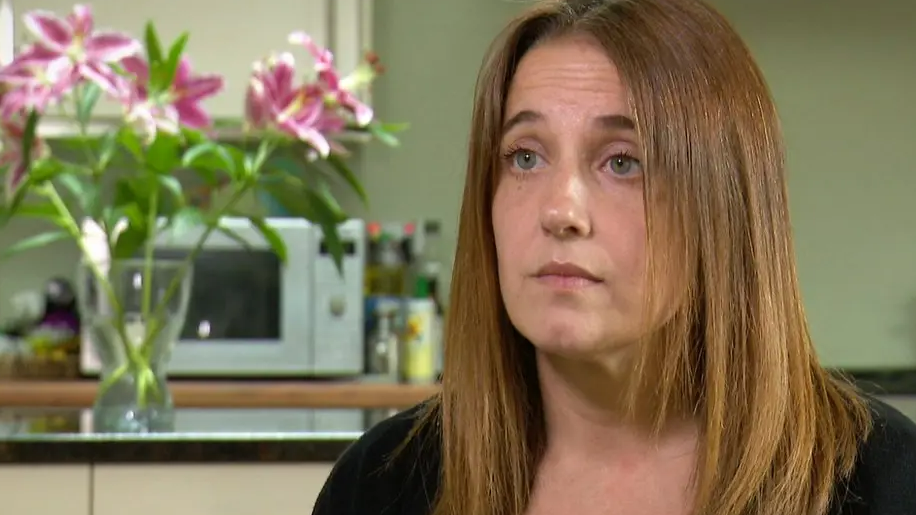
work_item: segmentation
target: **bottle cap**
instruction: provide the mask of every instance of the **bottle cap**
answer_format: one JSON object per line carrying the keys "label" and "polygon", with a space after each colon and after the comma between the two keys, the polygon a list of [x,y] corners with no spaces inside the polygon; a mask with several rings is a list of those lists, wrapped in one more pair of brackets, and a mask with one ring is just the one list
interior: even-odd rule
{"label": "bottle cap", "polygon": [[429,280],[425,277],[421,276],[416,279],[414,291],[414,298],[425,298],[429,296]]}

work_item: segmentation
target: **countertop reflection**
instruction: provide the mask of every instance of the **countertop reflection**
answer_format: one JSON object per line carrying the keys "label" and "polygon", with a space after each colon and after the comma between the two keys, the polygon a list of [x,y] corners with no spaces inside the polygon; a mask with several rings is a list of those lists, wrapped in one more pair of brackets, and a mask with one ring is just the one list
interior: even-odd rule
{"label": "countertop reflection", "polygon": [[126,434],[97,433],[92,430],[91,411],[60,409],[0,409],[0,463],[59,463],[224,462],[332,462],[371,425],[395,410],[320,409],[180,409],[176,411],[175,431],[166,433]]}

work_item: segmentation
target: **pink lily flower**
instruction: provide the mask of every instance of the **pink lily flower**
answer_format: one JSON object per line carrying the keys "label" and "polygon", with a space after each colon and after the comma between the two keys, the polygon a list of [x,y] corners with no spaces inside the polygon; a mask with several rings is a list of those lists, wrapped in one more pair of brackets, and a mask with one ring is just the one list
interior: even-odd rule
{"label": "pink lily flower", "polygon": [[134,75],[135,80],[131,82],[131,90],[125,98],[125,105],[129,120],[140,124],[147,136],[154,136],[157,130],[175,133],[180,126],[203,130],[212,124],[212,120],[201,104],[204,100],[219,93],[224,87],[223,78],[217,75],[196,75],[192,73],[190,61],[183,57],[179,63],[171,86],[162,98],[151,99],[148,92],[149,72],[148,63],[139,57],[130,57],[123,60],[121,64],[126,71]]}
{"label": "pink lily flower", "polygon": [[341,79],[333,66],[333,55],[329,50],[319,47],[306,32],[295,32],[289,35],[289,43],[303,46],[311,53],[315,60],[315,69],[318,74],[318,80],[327,90],[330,103],[340,105],[352,113],[358,126],[363,128],[370,123],[374,116],[373,110],[367,105],[359,101],[353,93],[356,87],[363,86],[369,83],[372,77],[366,75],[367,68],[360,68],[350,76]]}
{"label": "pink lily flower", "polygon": [[44,66],[36,64],[47,55],[42,49],[33,46],[20,55],[8,66],[0,69],[0,84],[5,84],[9,89],[0,103],[0,118],[7,119],[19,113],[35,110],[41,114],[49,107],[58,103],[69,91],[77,81],[67,63],[51,59]]}
{"label": "pink lily flower", "polygon": [[91,80],[111,96],[118,96],[122,91],[119,78],[110,65],[141,52],[143,48],[138,41],[124,34],[113,32],[94,31],[94,21],[89,5],[76,5],[71,13],[64,20],[53,13],[39,10],[27,13],[24,17],[25,26],[37,39],[32,51],[20,55],[11,66],[15,69],[17,65],[32,68],[50,67],[57,71],[52,79],[58,81],[57,89],[68,90],[80,79]]}
{"label": "pink lily flower", "polygon": [[295,64],[293,56],[287,52],[262,63],[256,63],[246,95],[245,107],[247,123],[254,129],[274,129],[287,134],[307,143],[322,157],[327,157],[330,153],[331,147],[320,126],[325,110],[322,90],[313,85],[300,86],[295,83]]}

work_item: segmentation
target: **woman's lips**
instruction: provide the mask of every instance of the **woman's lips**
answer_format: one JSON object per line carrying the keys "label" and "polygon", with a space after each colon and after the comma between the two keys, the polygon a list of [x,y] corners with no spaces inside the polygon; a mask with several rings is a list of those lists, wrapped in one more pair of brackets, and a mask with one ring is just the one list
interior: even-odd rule
{"label": "woman's lips", "polygon": [[535,275],[536,280],[545,285],[561,289],[578,289],[592,286],[602,283],[601,279],[585,268],[573,263],[552,261],[541,267]]}

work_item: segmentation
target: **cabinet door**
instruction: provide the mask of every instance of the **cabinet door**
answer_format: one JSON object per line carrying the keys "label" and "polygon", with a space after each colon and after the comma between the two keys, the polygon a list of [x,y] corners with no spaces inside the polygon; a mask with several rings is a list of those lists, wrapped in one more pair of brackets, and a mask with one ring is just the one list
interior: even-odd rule
{"label": "cabinet door", "polygon": [[15,24],[12,4],[12,0],[0,0],[0,66],[7,64],[13,58],[15,45],[15,37],[14,30]]}
{"label": "cabinet door", "polygon": [[20,515],[90,515],[90,465],[17,465],[0,465],[0,513]]}
{"label": "cabinet door", "polygon": [[[345,74],[356,68],[363,61],[366,52],[375,50],[373,35],[373,0],[332,0],[331,5],[331,17],[329,47],[333,50],[337,67],[341,72]],[[372,105],[370,90],[363,90],[357,93],[363,102]],[[384,60],[387,56],[380,56]]]}
{"label": "cabinet door", "polygon": [[133,515],[257,515],[291,513],[310,513],[321,489],[331,470],[332,464],[241,464],[175,465],[95,465],[93,495],[94,515],[123,515],[126,509]]}
{"label": "cabinet door", "polygon": [[[153,21],[165,46],[185,31],[191,32],[186,52],[197,72],[218,73],[225,77],[226,85],[224,92],[207,103],[210,113],[219,118],[240,118],[243,113],[244,92],[248,84],[253,62],[274,52],[292,51],[303,72],[309,71],[313,61],[308,53],[287,43],[289,33],[296,30],[307,31],[319,44],[328,45],[331,12],[328,6],[330,0],[266,0],[256,3],[215,0],[162,0],[125,3],[120,0],[95,0],[89,2],[95,15],[96,28],[122,31],[142,39],[146,22]],[[24,12],[35,9],[49,10],[65,16],[75,3],[71,0],[11,0],[16,16],[17,42],[22,43],[25,34],[21,20]],[[117,106],[110,103],[99,103],[97,115],[119,114]]]}

